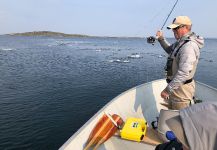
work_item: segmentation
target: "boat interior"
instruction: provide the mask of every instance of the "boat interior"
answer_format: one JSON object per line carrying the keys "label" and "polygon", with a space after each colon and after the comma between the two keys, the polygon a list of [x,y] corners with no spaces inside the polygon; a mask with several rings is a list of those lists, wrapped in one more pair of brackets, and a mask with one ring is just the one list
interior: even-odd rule
{"label": "boat interior", "polygon": [[[161,109],[167,109],[165,106],[161,105],[164,101],[160,96],[160,92],[165,88],[167,84],[165,79],[160,79],[155,81],[143,84],[135,87],[126,91],[126,92],[122,93],[116,97],[112,100],[100,110],[88,121],[59,149],[64,150],[80,150],[84,149],[87,140],[91,131],[94,127],[97,122],[102,116],[105,112],[111,114],[118,114],[125,122],[128,117],[141,118],[145,118],[149,126],[152,121],[156,120],[157,115],[158,116]],[[104,143],[97,149],[102,150],[134,150],[132,149],[141,150],[154,150],[156,146],[142,142],[138,142],[122,139],[120,137],[117,133]],[[217,89],[211,87],[200,82],[196,82],[196,91],[195,98],[205,101],[216,101],[217,95]]]}

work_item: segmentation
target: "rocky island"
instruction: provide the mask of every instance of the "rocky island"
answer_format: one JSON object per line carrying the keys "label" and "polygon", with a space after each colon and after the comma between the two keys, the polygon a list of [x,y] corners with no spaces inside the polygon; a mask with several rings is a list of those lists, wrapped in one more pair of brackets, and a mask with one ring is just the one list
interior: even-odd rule
{"label": "rocky island", "polygon": [[8,34],[6,35],[15,36],[50,36],[65,37],[91,37],[87,35],[75,34],[67,34],[59,32],[45,31],[34,31],[32,32],[16,33]]}

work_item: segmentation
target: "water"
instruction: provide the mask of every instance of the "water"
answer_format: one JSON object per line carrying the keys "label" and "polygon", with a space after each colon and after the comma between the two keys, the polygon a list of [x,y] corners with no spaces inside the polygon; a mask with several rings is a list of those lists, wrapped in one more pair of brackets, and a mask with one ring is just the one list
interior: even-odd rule
{"label": "water", "polygon": [[[108,102],[117,95],[128,89],[140,84],[157,79],[164,78],[163,68],[166,60],[165,54],[158,44],[154,46],[147,44],[145,39],[137,38],[62,38],[40,37],[20,37],[0,36],[0,149],[29,149],[33,150],[44,149],[57,149],[93,115]],[[201,58],[195,79],[217,88],[217,53],[216,49],[217,45],[217,39],[206,39],[206,44],[204,48],[201,52]],[[175,39],[170,39],[171,43]]]}

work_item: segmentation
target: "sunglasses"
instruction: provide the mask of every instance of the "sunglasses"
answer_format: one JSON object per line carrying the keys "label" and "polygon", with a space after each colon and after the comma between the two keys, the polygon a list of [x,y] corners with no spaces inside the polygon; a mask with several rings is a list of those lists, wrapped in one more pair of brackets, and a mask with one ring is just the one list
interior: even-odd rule
{"label": "sunglasses", "polygon": [[173,29],[173,31],[176,31],[181,28],[185,26],[183,25],[181,25]]}

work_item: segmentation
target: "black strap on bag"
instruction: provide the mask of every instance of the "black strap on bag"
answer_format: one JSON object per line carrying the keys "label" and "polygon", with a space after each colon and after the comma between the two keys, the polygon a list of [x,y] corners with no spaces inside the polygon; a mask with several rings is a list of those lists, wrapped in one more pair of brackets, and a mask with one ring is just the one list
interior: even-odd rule
{"label": "black strap on bag", "polygon": [[183,150],[183,147],[181,143],[176,140],[174,140],[161,144],[157,145],[155,149],[156,150]]}

